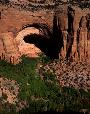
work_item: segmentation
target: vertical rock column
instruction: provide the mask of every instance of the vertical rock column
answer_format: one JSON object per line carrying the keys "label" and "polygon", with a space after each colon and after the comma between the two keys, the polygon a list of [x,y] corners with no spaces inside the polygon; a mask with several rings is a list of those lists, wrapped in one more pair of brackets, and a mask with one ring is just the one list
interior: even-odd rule
{"label": "vertical rock column", "polygon": [[1,11],[0,13],[0,20],[1,18]]}
{"label": "vertical rock column", "polygon": [[66,55],[66,50],[67,40],[67,36],[68,34],[66,30],[64,30],[62,31],[63,37],[64,47],[62,49],[62,55],[65,59]]}
{"label": "vertical rock column", "polygon": [[72,53],[73,61],[78,61],[79,60],[77,50],[77,31],[79,24],[80,19],[80,15],[78,14],[77,10],[75,10],[74,23],[73,21],[74,33],[74,38],[72,48]]}
{"label": "vertical rock column", "polygon": [[3,60],[5,59],[5,53],[4,48],[3,41],[0,35],[0,59]]}
{"label": "vertical rock column", "polygon": [[72,47],[72,56],[74,61],[78,61],[79,60],[77,50],[77,32],[75,30],[74,35],[74,39]]}
{"label": "vertical rock column", "polygon": [[88,60],[90,63],[90,14],[89,14],[86,16],[87,20],[87,34],[88,46]]}
{"label": "vertical rock column", "polygon": [[69,6],[65,5],[64,7],[62,6],[58,6],[57,9],[56,13],[57,11],[57,16],[59,19],[59,25],[61,29],[63,37],[63,48],[61,48],[61,53],[60,54],[64,59],[66,56],[66,50],[67,40],[67,36],[68,32],[67,34],[68,25],[68,21],[67,8]]}
{"label": "vertical rock column", "polygon": [[87,32],[87,26],[86,25],[87,21],[85,16],[82,16],[82,17],[79,24],[79,28],[77,32],[77,49],[80,61],[85,60],[87,60],[88,56],[88,45]]}
{"label": "vertical rock column", "polygon": [[6,33],[3,33],[2,37],[3,39],[4,47],[6,56],[5,59],[9,62],[14,63],[12,64],[17,64],[19,62],[20,54],[18,48],[17,46],[16,48],[14,37],[13,39],[13,34],[10,32]]}
{"label": "vertical rock column", "polygon": [[68,33],[67,40],[67,44],[66,48],[67,46],[66,52],[67,50],[66,57],[68,60],[70,58],[71,61],[72,55],[72,47],[74,39],[74,29],[73,24],[74,20],[75,12],[71,7],[68,7]]}

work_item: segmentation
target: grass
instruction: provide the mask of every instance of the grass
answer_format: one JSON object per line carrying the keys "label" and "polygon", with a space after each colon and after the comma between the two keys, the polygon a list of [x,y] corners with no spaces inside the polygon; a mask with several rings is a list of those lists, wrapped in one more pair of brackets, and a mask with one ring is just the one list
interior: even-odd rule
{"label": "grass", "polygon": [[[58,112],[67,111],[65,112],[73,111],[77,112],[81,109],[89,109],[90,107],[90,91],[88,92],[83,91],[85,90],[78,90],[78,91],[73,88],[65,88],[67,87],[62,88],[58,85],[56,80],[55,78],[55,74],[49,72],[45,72],[43,81],[42,79],[41,81],[40,75],[36,72],[37,64],[41,62],[42,60],[43,64],[45,64],[49,62],[49,61],[50,60],[45,58],[45,60],[40,58],[41,59],[22,57],[22,63],[21,63],[17,65],[13,65],[4,61],[0,61],[0,75],[9,79],[13,79],[17,81],[19,83],[20,87],[19,99],[25,100],[28,102],[29,106],[29,108],[26,108],[20,111],[19,114],[28,114],[31,113],[47,111],[54,111]],[[4,109],[1,113],[0,111],[0,113],[4,114],[8,114],[10,112],[10,114],[18,114],[18,113],[15,112],[15,106],[10,106],[12,107],[10,111],[8,111],[7,111],[10,104],[6,104],[4,107],[3,105]],[[6,105],[7,108],[5,108]]]}

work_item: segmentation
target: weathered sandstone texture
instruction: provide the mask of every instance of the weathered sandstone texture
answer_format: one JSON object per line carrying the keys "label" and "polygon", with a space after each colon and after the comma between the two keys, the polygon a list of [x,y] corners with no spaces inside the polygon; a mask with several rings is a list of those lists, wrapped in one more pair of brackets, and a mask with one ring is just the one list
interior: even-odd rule
{"label": "weathered sandstone texture", "polygon": [[[19,59],[22,55],[26,55],[30,57],[37,57],[41,50],[34,46],[34,44],[27,44],[23,41],[23,37],[28,34],[35,33],[39,34],[39,32],[37,29],[33,28],[29,28],[22,30],[22,28],[25,24],[26,25],[34,23],[43,23],[49,26],[50,28],[51,29],[53,25],[53,19],[54,13],[57,13],[57,15],[59,18],[61,29],[63,34],[64,48],[62,49],[61,56],[65,58],[69,49],[71,40],[73,37],[70,56],[69,54],[70,59],[73,58],[73,60],[77,61],[78,60],[82,61],[83,60],[88,60],[86,61],[90,62],[89,55],[90,57],[90,10],[89,8],[85,9],[81,9],[77,6],[72,6],[74,13],[72,13],[72,11],[69,12],[72,17],[71,18],[73,17],[73,22],[72,20],[71,26],[69,22],[68,8],[66,4],[64,5],[60,5],[53,10],[54,9],[41,9],[33,11],[31,10],[18,9],[17,7],[9,7],[2,5],[0,5],[0,13],[1,11],[0,18],[0,59],[4,59],[7,60],[7,61],[15,64],[19,62],[20,61]],[[70,40],[68,41],[67,41],[68,39]],[[70,28],[70,32],[69,30]]]}

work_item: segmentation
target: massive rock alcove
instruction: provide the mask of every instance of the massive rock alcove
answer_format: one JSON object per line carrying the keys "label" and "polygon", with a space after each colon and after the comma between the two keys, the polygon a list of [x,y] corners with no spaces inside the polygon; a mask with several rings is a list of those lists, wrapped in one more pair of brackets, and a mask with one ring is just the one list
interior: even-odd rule
{"label": "massive rock alcove", "polygon": [[17,35],[15,39],[17,43],[19,50],[19,51],[21,54],[22,55],[26,55],[30,57],[37,57],[40,52],[41,52],[39,48],[38,48],[33,44],[29,44],[25,43],[23,39],[24,37],[24,36],[36,33],[37,34],[39,34],[39,30],[34,27],[28,27],[20,31]]}
{"label": "massive rock alcove", "polygon": [[29,26],[34,26],[34,27],[39,29],[42,33],[43,34],[39,34],[35,33],[30,35],[28,35],[24,37],[24,41],[27,43],[31,43],[34,44],[43,52],[49,57],[51,58],[49,59],[59,59],[59,54],[61,53],[61,49],[63,46],[63,37],[59,22],[59,19],[56,14],[55,14],[53,18],[53,26],[51,32],[48,26],[44,24],[38,23],[36,23]]}
{"label": "massive rock alcove", "polygon": [[[59,56],[65,58],[65,57],[69,60],[71,60],[71,58],[74,60],[84,60],[88,60],[89,62],[90,48],[90,11],[88,8],[83,10],[81,9],[77,6],[69,6],[69,7],[66,5],[58,5],[55,10],[50,9],[46,9],[42,10],[40,9],[36,11],[32,11],[30,10],[26,11],[25,9],[23,10],[19,10],[15,7],[10,7],[8,8],[5,6],[0,7],[0,11],[2,15],[1,14],[0,25],[2,26],[4,26],[0,28],[0,48],[1,50],[0,55],[1,59],[4,59],[10,62],[11,61],[17,61],[16,57],[19,58],[23,55],[23,54],[31,57],[32,55],[31,50],[33,50],[37,53],[41,52],[42,51],[48,56],[57,56],[53,58],[59,58]],[[35,41],[38,36],[38,39],[42,38],[43,42],[49,42],[48,44],[46,43],[42,43],[44,47],[43,50],[39,41],[38,45],[35,44]],[[30,41],[32,38],[34,42],[29,44],[24,42],[23,38],[25,37],[29,37]],[[27,25],[33,25],[33,23],[39,23],[37,24],[41,26],[41,23],[43,26],[38,28],[33,26],[31,27]],[[27,26],[22,29],[21,29],[23,25],[25,25]],[[56,18],[57,18],[55,23],[53,22],[55,18]],[[83,24],[80,24],[82,19]],[[82,18],[84,15],[85,19],[83,19]],[[48,27],[48,30],[45,28]],[[48,40],[48,39],[52,39],[53,40]],[[57,17],[54,18],[54,15],[55,16]],[[50,44],[50,41],[51,42],[53,43]],[[86,28],[84,27],[85,25],[86,27]],[[85,34],[85,39],[84,37]],[[33,55],[35,54],[34,52]],[[48,50],[47,48],[48,46]]]}

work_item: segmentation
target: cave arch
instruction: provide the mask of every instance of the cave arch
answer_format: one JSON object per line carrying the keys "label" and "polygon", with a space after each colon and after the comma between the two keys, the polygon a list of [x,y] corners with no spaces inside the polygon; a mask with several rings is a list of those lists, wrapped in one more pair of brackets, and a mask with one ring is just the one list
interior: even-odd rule
{"label": "cave arch", "polygon": [[36,33],[34,34],[40,34],[40,33],[39,29],[37,29],[34,27],[26,27],[28,28],[23,28],[23,29],[19,31],[15,39],[17,43],[19,50],[21,54],[22,55],[26,55],[30,57],[38,57],[38,53],[39,53],[42,51],[38,48],[33,44],[24,43],[26,42],[23,40],[24,36],[32,34]]}
{"label": "cave arch", "polygon": [[48,25],[41,23],[36,23],[29,25],[28,26],[28,27],[32,27],[32,26],[36,28],[37,29],[39,29],[40,33],[41,34],[36,34],[28,35],[24,37],[24,40],[26,43],[35,44],[35,46],[39,48],[42,52],[51,59],[59,59],[59,56],[61,52],[61,48],[63,48],[63,37],[60,24],[59,21],[59,19],[56,14],[55,14],[53,18],[53,27],[50,29]]}
{"label": "cave arch", "polygon": [[[28,56],[32,57],[32,53],[34,53],[34,52],[34,50],[37,54],[37,56],[40,52],[41,54],[41,51],[45,53],[47,56],[47,53],[51,53],[47,51],[49,50],[46,49],[48,44],[48,40],[52,40],[51,39],[52,35],[52,31],[48,25],[43,23],[31,23],[33,24],[28,24],[23,26],[18,33],[15,39],[16,39],[17,44],[19,48],[19,50],[22,56],[23,55],[30,55]],[[26,37],[29,36],[29,39],[31,39],[31,37],[34,43],[26,43],[24,39]],[[32,37],[34,34],[38,36],[39,37],[34,36],[33,39]],[[37,46],[35,43],[36,39],[38,43],[37,42]],[[39,38],[40,36],[41,40],[39,42]],[[36,55],[34,54],[34,58]],[[43,41],[43,42],[41,41],[42,39]],[[50,45],[50,41],[49,42]],[[41,46],[42,45],[44,46]],[[50,46],[49,47],[50,49]]]}
{"label": "cave arch", "polygon": [[[20,32],[19,33],[16,38],[18,44],[20,44],[19,47],[19,51],[22,52],[24,51],[25,49],[25,52],[21,54],[24,54],[28,51],[26,51],[24,46],[28,47],[27,45],[33,45],[37,47],[43,52],[44,52],[46,56],[47,56],[51,59],[59,59],[59,55],[61,52],[61,48],[63,48],[63,37],[59,21],[59,17],[58,19],[57,15],[54,15],[53,20],[53,25],[52,29],[48,28],[50,27],[45,24],[41,23],[35,23],[27,25],[22,28],[23,30]],[[28,44],[26,45],[26,43],[30,43]],[[25,45],[23,45],[24,43]],[[21,51],[22,49],[23,51]]]}

